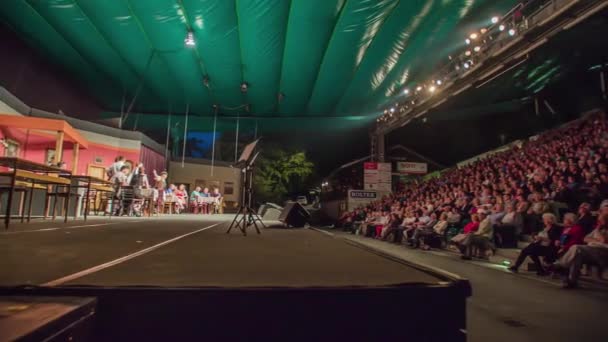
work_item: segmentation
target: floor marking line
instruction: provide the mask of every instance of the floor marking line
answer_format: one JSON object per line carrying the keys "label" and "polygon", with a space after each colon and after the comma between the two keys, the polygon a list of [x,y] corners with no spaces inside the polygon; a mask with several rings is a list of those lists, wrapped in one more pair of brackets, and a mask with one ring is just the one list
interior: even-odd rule
{"label": "floor marking line", "polygon": [[63,229],[72,229],[89,227],[93,227],[113,225],[124,223],[132,223],[141,222],[144,220],[138,220],[136,221],[135,220],[131,221],[115,222],[101,223],[86,225],[82,225],[62,227],[40,228],[42,229],[27,230],[8,232],[4,232],[0,233],[0,235],[11,235],[25,233],[29,233],[42,232],[58,230]]}
{"label": "floor marking line", "polygon": [[43,286],[49,286],[51,287],[60,285],[65,283],[85,276],[99,271],[124,262],[150,252],[171,243],[214,227],[223,223],[224,222],[220,222],[182,235],[181,235],[146,248],[111,261],[65,276],[61,278],[50,281],[40,285]]}

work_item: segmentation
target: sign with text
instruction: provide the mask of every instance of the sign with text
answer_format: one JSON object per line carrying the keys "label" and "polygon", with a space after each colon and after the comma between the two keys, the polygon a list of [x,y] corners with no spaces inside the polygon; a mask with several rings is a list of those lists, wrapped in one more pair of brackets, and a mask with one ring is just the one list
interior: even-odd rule
{"label": "sign with text", "polygon": [[349,197],[352,198],[370,199],[375,200],[378,194],[374,191],[351,190],[350,190],[349,193]]}
{"label": "sign with text", "polygon": [[365,162],[363,167],[364,167],[364,190],[370,190],[391,191],[391,163],[385,163]]}
{"label": "sign with text", "polygon": [[428,172],[428,168],[426,163],[403,162],[398,162],[397,165],[397,170],[399,173],[408,174],[425,174]]}

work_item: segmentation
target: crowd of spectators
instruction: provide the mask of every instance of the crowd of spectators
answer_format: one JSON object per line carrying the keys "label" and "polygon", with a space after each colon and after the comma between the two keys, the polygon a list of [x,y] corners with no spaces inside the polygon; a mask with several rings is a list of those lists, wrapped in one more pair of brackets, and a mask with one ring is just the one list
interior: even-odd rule
{"label": "crowd of spectators", "polygon": [[468,165],[443,172],[440,177],[413,184],[400,192],[394,193],[368,205],[343,214],[337,224],[355,233],[400,243],[404,240],[412,247],[425,249],[452,245],[460,251],[464,260],[474,257],[486,258],[498,248],[515,248],[521,240],[531,241],[510,269],[515,273],[529,256],[538,275],[561,271],[564,275],[565,286],[575,287],[581,264],[587,262],[602,266],[608,262],[608,146],[608,122],[604,113],[593,113],[581,119],[531,138],[524,144],[479,160]]}

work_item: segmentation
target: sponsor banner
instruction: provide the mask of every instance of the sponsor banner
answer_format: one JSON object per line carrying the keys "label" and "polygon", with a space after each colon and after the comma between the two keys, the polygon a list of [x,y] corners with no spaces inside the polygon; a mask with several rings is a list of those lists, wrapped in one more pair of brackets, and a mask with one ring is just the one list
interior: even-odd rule
{"label": "sponsor banner", "polygon": [[353,190],[352,190],[350,190],[349,193],[349,198],[371,199],[373,200],[377,198],[377,193],[374,191]]}
{"label": "sponsor banner", "polygon": [[398,162],[397,165],[397,171],[401,173],[408,174],[425,174],[428,172],[428,168],[426,163],[403,162]]}

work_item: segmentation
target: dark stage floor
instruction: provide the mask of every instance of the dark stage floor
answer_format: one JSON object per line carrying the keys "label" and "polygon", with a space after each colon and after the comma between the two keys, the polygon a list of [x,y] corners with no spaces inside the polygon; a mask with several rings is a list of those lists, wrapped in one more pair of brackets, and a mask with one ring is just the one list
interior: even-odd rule
{"label": "dark stage floor", "polygon": [[225,235],[228,217],[175,216],[171,217],[133,219],[94,219],[87,222],[75,221],[65,224],[57,222],[41,222],[28,225],[16,225],[6,232],[0,233],[0,246],[3,256],[0,260],[0,285],[8,286],[25,284],[58,286],[62,285],[149,286],[210,286],[239,287],[276,286],[280,287],[323,286],[377,286],[404,283],[437,283],[441,280],[426,272],[376,254],[340,239],[331,237],[316,231],[305,229],[294,230],[266,229],[259,236],[252,230],[246,238],[237,231]]}

